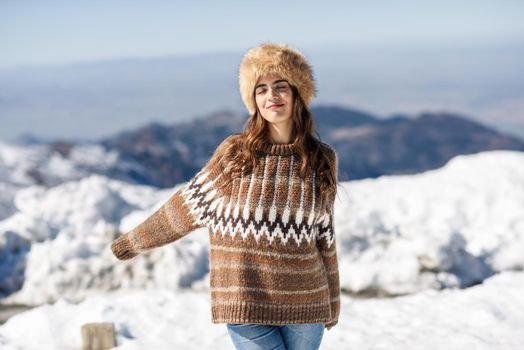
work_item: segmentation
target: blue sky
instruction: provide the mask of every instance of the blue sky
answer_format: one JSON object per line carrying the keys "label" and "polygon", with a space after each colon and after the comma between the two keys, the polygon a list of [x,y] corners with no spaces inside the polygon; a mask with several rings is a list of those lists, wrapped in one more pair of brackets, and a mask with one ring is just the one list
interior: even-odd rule
{"label": "blue sky", "polygon": [[383,47],[443,46],[466,45],[524,44],[524,0],[508,0],[416,1],[410,0],[336,1],[93,1],[1,1],[0,9],[0,68],[29,64],[61,63],[125,57],[192,54],[206,52],[243,50],[265,40],[288,42],[305,50],[309,49],[369,46]]}

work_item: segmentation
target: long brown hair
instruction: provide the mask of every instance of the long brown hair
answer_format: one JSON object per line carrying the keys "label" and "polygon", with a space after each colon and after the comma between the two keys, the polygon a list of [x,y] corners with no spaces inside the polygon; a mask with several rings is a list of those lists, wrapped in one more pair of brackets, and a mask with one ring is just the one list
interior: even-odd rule
{"label": "long brown hair", "polygon": [[[297,150],[302,163],[299,175],[303,180],[314,168],[320,183],[320,190],[321,202],[330,207],[336,196],[338,184],[334,155],[326,150],[315,127],[312,114],[305,104],[296,87],[291,85],[294,101],[292,115],[293,125],[291,138],[297,146]],[[246,121],[243,132],[238,134],[240,140],[222,150],[231,161],[225,172],[229,175],[224,183],[224,187],[231,183],[235,178],[239,178],[242,173],[246,175],[251,173],[256,164],[256,158],[259,147],[269,139],[269,123],[262,117],[258,110]]]}

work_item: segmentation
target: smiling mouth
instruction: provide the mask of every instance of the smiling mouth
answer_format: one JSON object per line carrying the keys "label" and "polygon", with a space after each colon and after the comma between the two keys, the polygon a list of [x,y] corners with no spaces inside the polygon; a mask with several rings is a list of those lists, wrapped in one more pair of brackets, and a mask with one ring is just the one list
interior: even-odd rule
{"label": "smiling mouth", "polygon": [[283,104],[279,104],[281,105],[273,105],[267,108],[270,109],[275,109],[279,108],[283,106]]}

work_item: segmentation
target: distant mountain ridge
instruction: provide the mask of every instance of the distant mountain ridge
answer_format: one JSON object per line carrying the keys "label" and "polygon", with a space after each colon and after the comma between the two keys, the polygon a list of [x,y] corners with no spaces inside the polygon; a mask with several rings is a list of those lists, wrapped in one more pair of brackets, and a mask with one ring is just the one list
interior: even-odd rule
{"label": "distant mountain ridge", "polygon": [[388,119],[378,119],[370,115],[343,108],[331,107],[320,107],[313,110],[320,134],[339,152],[341,179],[358,179],[390,174],[410,174],[440,167],[453,157],[460,154],[469,154],[489,150],[503,149],[524,151],[524,141],[509,135],[505,135],[494,129],[461,115],[443,112],[435,113],[426,112],[414,117],[398,115]]}
{"label": "distant mountain ridge", "polygon": [[[440,167],[456,155],[499,149],[524,151],[524,142],[515,137],[503,134],[489,127],[460,115],[451,113],[423,113],[415,117],[397,115],[387,119],[381,119],[363,111],[333,106],[321,106],[312,108],[316,127],[322,140],[332,145],[339,155],[339,179],[343,181],[376,177],[388,174],[410,174]],[[165,187],[189,180],[207,161],[218,144],[229,135],[242,130],[247,117],[223,109],[198,119],[171,125],[153,122],[140,128],[119,133],[111,137],[99,140],[99,144],[108,152],[118,153],[118,161],[103,167],[93,168],[93,172],[134,183]],[[69,153],[77,144],[73,141],[56,140],[48,143],[49,151],[67,158]],[[25,136],[34,143],[36,138]],[[39,183],[45,184],[41,174]]]}
{"label": "distant mountain ridge", "polygon": [[[399,115],[388,119],[379,119],[371,114],[356,110],[331,106],[312,108],[317,129],[322,140],[332,145],[338,151],[340,179],[344,180],[368,178],[388,174],[409,174],[439,167],[456,155],[475,153],[488,150],[503,149],[524,151],[524,142],[514,137],[502,134],[497,131],[465,117],[450,113],[424,113],[414,118]],[[163,126],[159,124],[151,124],[140,129],[103,140],[102,144],[109,149],[117,149],[125,159],[141,159],[149,169],[161,168],[157,171],[138,181],[162,186],[169,186],[180,181],[188,180],[207,160],[216,146],[228,135],[242,130],[246,118],[227,111],[219,111],[204,118],[171,126]],[[173,165],[173,170],[166,162]]]}

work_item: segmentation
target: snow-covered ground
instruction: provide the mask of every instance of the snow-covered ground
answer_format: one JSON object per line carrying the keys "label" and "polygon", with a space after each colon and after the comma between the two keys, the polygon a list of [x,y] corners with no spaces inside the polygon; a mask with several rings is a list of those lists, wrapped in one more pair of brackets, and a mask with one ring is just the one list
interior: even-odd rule
{"label": "snow-covered ground", "polygon": [[[415,175],[391,176],[342,183],[335,206],[335,219],[342,290],[369,295],[398,295],[394,298],[355,299],[344,294],[340,324],[325,333],[324,349],[367,349],[418,348],[447,349],[468,347],[478,349],[517,349],[524,339],[519,332],[524,324],[524,302],[516,298],[524,283],[524,153],[512,151],[492,151],[455,157],[442,168]],[[130,261],[120,262],[110,253],[109,244],[116,236],[133,228],[167,200],[176,189],[164,190],[132,185],[98,175],[91,175],[51,187],[30,186],[18,189],[14,195],[13,212],[0,221],[0,295],[10,294],[1,302],[36,305],[49,303],[13,317],[0,328],[0,348],[33,349],[31,342],[54,349],[79,348],[81,323],[101,321],[115,321],[123,349],[205,348],[212,344],[222,348],[230,348],[225,325],[211,325],[208,280],[208,238],[206,229],[200,229],[174,243],[141,255]],[[39,329],[30,337],[22,337],[29,330]]]}
{"label": "snow-covered ground", "polygon": [[[524,287],[524,273],[507,271],[496,275],[473,287],[464,290],[446,289],[441,291],[429,290],[412,295],[381,299],[356,299],[343,295],[341,301],[341,314],[337,325],[324,333],[321,349],[326,350],[357,349],[382,350],[398,349],[409,350],[431,349],[436,350],[492,350],[496,349],[513,350],[521,349],[524,342],[524,299],[521,294]],[[90,297],[78,305],[61,300],[52,305],[45,305],[12,317],[0,330],[0,348],[4,350],[25,349],[81,349],[81,329],[82,324],[93,322],[111,322],[115,324],[117,349],[121,350],[166,349],[234,349],[224,324],[211,324],[210,298],[207,292],[186,291],[174,292],[162,288],[143,291],[121,291],[101,294]]]}

